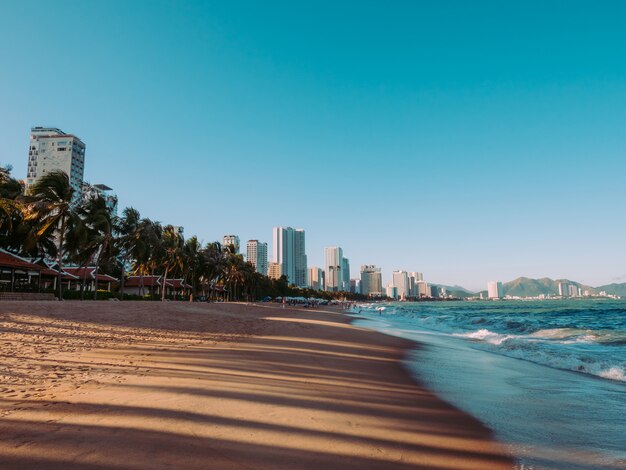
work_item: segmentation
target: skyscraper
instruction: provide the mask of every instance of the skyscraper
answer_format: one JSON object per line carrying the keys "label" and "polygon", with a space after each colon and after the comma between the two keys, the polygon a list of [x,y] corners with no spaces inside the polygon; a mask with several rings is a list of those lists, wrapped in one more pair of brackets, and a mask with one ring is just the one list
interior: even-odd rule
{"label": "skyscraper", "polygon": [[503,293],[503,289],[502,282],[496,281],[492,281],[488,282],[488,298],[491,299],[500,299],[504,297]]}
{"label": "skyscraper", "polygon": [[405,271],[394,271],[392,280],[393,282],[393,286],[397,288],[397,294],[400,299],[405,298],[409,296],[409,286],[408,273]]}
{"label": "skyscraper", "polygon": [[77,137],[66,133],[57,128],[32,127],[30,135],[30,139],[26,187],[31,186],[38,178],[54,171],[63,171],[68,175],[71,186],[74,190],[74,198],[78,199],[81,195],[84,172],[85,144]]}
{"label": "skyscraper", "polygon": [[362,265],[360,270],[361,282],[361,294],[370,296],[379,296],[383,294],[382,278],[381,269],[373,265]]}
{"label": "skyscraper", "polygon": [[304,289],[308,285],[307,278],[308,280],[307,260],[305,240],[305,233],[304,229],[296,229],[294,232],[294,254],[295,258],[294,262],[295,280],[295,285]]}
{"label": "skyscraper", "polygon": [[349,259],[344,257],[342,260],[342,286],[340,290],[347,292],[351,291],[350,290],[350,268]]}
{"label": "skyscraper", "polygon": [[267,243],[260,242],[257,240],[248,240],[246,248],[247,261],[252,264],[257,272],[263,275],[267,275],[268,269]]}
{"label": "skyscraper", "polygon": [[331,291],[338,291],[342,289],[343,278],[342,274],[343,260],[343,250],[339,247],[325,247],[325,268],[326,290]]}
{"label": "skyscraper", "polygon": [[315,267],[311,267],[309,270],[308,283],[308,287],[315,290],[325,290],[325,277],[324,272],[321,268]]}
{"label": "skyscraper", "polygon": [[281,267],[281,273],[286,276],[290,284],[295,284],[299,287],[307,287],[307,260],[305,248],[305,231],[302,229],[295,230],[290,227],[273,227],[273,262],[278,263]]}
{"label": "skyscraper", "polygon": [[224,235],[223,238],[223,246],[225,247],[234,246],[235,250],[235,253],[239,254],[240,250],[240,241],[239,236],[235,235]]}

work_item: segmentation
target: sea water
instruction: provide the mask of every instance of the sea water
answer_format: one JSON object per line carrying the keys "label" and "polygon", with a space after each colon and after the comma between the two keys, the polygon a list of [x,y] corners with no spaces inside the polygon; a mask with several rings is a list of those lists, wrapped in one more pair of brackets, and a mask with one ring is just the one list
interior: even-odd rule
{"label": "sea water", "polygon": [[519,469],[573,469],[626,468],[626,300],[589,300],[568,300],[467,302],[429,302],[356,305],[351,311],[357,315],[356,324],[417,341],[423,345],[408,356],[407,365],[419,380],[440,396],[483,421],[510,450],[517,460]]}

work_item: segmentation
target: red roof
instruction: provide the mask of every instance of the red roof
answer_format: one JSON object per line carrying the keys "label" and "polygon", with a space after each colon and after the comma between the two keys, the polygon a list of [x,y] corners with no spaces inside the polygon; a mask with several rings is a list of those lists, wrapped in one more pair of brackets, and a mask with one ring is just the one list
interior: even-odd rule
{"label": "red roof", "polygon": [[[95,274],[95,267],[87,267],[83,268],[77,267],[67,267],[62,269],[68,273],[73,275],[80,280],[84,279],[88,279],[92,280],[95,279],[94,272]],[[105,274],[99,273],[97,277],[98,277],[98,281],[110,282],[111,281],[117,281],[117,279],[111,276]]]}
{"label": "red roof", "polygon": [[7,267],[17,269],[23,269],[30,270],[41,271],[41,267],[26,260],[18,256],[8,252],[0,248],[0,267]]}
{"label": "red roof", "polygon": [[143,285],[145,287],[161,287],[161,281],[160,283],[161,276],[128,276],[125,282],[125,287],[139,287]]}
{"label": "red roof", "polygon": [[167,279],[167,285],[168,287],[172,287],[176,289],[187,289],[192,287],[186,283],[185,283],[183,279]]}

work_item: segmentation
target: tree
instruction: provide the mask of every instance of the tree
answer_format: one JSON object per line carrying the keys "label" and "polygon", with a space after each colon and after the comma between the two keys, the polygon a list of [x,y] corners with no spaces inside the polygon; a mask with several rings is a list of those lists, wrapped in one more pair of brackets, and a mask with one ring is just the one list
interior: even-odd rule
{"label": "tree", "polygon": [[192,288],[192,298],[195,298],[197,293],[197,284],[202,273],[203,261],[202,253],[201,252],[202,248],[196,236],[194,236],[185,241],[183,249],[184,263],[186,267],[184,279],[190,281]]}
{"label": "tree", "polygon": [[183,261],[183,249],[184,241],[182,236],[176,228],[170,224],[163,228],[162,235],[158,249],[156,258],[163,270],[163,279],[161,289],[161,300],[165,302],[165,296],[168,274],[178,269],[182,271],[184,266]]}
{"label": "tree", "polygon": [[94,261],[94,300],[97,300],[98,280],[98,274],[101,261],[112,258],[115,249],[114,242],[115,233],[117,232],[117,219],[103,197],[97,196],[88,199],[77,211],[78,216],[84,223],[87,230],[88,237],[86,246],[83,248],[87,252],[92,252]]}
{"label": "tree", "polygon": [[124,208],[123,214],[119,221],[118,228],[118,247],[120,256],[119,259],[121,265],[120,288],[120,300],[124,300],[124,294],[125,272],[126,265],[132,257],[136,256],[141,241],[140,220],[140,213],[135,209],[131,207]]}
{"label": "tree", "polygon": [[58,285],[58,299],[63,300],[62,283],[62,266],[65,254],[64,245],[68,222],[75,218],[76,214],[73,202],[74,189],[71,187],[68,175],[61,171],[55,171],[47,174],[38,179],[30,189],[27,201],[30,203],[31,212],[27,215],[27,219],[39,221],[40,225],[36,233],[37,238],[53,233],[57,241]]}

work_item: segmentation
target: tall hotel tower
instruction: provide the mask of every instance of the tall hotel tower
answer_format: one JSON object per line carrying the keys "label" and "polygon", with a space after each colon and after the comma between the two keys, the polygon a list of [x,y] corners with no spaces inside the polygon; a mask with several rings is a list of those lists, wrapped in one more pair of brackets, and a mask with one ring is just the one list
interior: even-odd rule
{"label": "tall hotel tower", "polygon": [[367,295],[380,296],[383,294],[382,278],[381,269],[373,265],[362,265],[360,273],[361,279],[361,294]]}
{"label": "tall hotel tower", "polygon": [[71,186],[74,190],[74,197],[78,198],[81,194],[84,172],[85,145],[78,137],[68,134],[56,128],[32,127],[30,135],[28,166],[26,182],[27,187],[31,186],[40,177],[55,171],[64,171],[69,177]]}
{"label": "tall hotel tower", "polygon": [[331,291],[339,291],[343,289],[343,275],[342,269],[344,265],[343,260],[343,250],[339,247],[325,247],[325,270],[326,290]]}
{"label": "tall hotel tower", "polygon": [[305,248],[305,231],[302,229],[294,229],[290,227],[273,227],[273,262],[280,264],[281,274],[287,277],[289,283],[301,287],[307,287],[307,258]]}
{"label": "tall hotel tower", "polygon": [[267,275],[268,271],[267,243],[260,242],[257,240],[248,240],[246,249],[247,261],[252,264],[257,272],[263,275]]}

